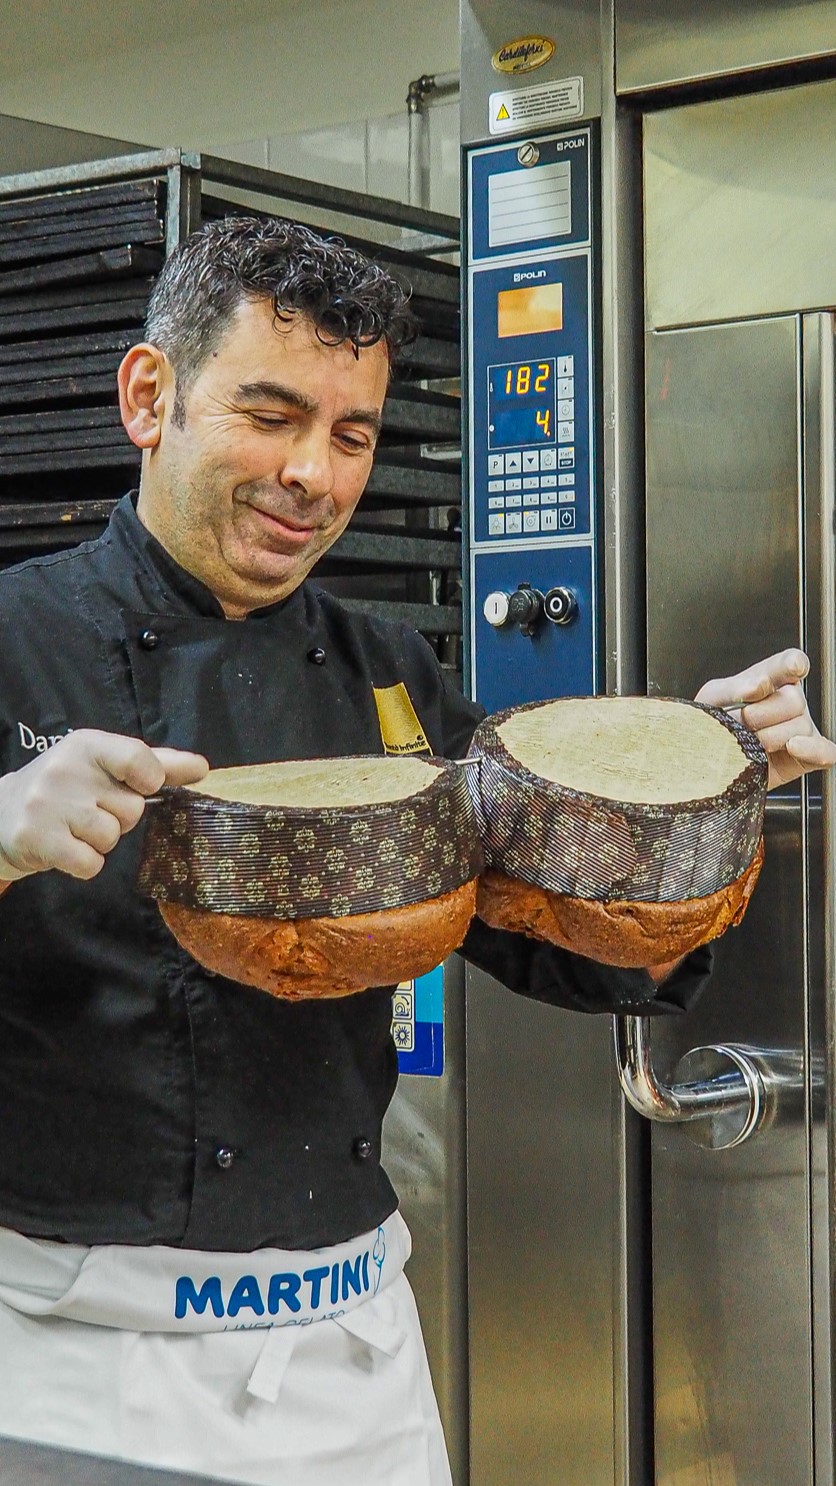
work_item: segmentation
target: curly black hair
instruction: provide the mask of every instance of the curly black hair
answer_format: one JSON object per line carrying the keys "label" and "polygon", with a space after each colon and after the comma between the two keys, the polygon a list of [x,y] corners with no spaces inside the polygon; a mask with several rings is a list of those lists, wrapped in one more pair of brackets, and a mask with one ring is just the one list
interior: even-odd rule
{"label": "curly black hair", "polygon": [[177,387],[176,420],[184,420],[184,393],[218,343],[243,299],[271,299],[276,318],[285,321],[300,313],[313,324],[320,339],[328,345],[350,344],[357,349],[384,341],[391,365],[399,351],[414,338],[416,323],[408,304],[408,294],[392,275],[340,239],[323,237],[303,225],[280,218],[233,216],[203,226],[180,243],[166,261],[150,296],[145,329],[146,338],[165,352],[173,366]]}

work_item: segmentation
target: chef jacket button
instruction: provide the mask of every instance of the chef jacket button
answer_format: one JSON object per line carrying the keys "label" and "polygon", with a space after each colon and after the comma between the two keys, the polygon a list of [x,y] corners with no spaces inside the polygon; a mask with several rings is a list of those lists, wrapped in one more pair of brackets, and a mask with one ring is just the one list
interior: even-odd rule
{"label": "chef jacket button", "polygon": [[317,646],[310,649],[307,653],[307,657],[310,662],[317,665],[323,665],[326,660],[326,651],[321,647]]}
{"label": "chef jacket button", "polygon": [[215,1159],[218,1166],[223,1170],[229,1170],[234,1161],[236,1152],[233,1149],[226,1146],[220,1146],[215,1153]]}
{"label": "chef jacket button", "polygon": [[357,1161],[366,1161],[372,1153],[372,1143],[367,1137],[359,1136],[353,1141],[352,1150],[354,1156]]}
{"label": "chef jacket button", "polygon": [[159,635],[151,628],[142,630],[139,636],[139,642],[141,647],[146,650],[153,650],[159,643]]}

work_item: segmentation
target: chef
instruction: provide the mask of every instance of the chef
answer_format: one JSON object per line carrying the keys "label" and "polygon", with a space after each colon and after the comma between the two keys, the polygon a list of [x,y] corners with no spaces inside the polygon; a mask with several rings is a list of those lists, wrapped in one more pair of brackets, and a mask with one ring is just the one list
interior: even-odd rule
{"label": "chef", "polygon": [[[410,1240],[380,1158],[381,1124],[398,1076],[391,1034],[391,986],[332,1001],[290,1004],[210,975],[178,947],[152,904],[134,891],[146,799],[166,784],[196,781],[212,767],[327,755],[420,751],[461,757],[482,712],[450,687],[427,644],[407,628],[348,611],[306,577],[351,519],[370,473],[392,359],[410,329],[399,286],[356,252],[286,222],[236,218],[202,228],[169,257],[151,298],[146,341],[127,352],[118,377],[123,425],[143,455],[140,489],[121,500],[102,538],[0,574],[0,871],[0,903],[0,1433],[269,1486],[441,1486],[451,1480],[415,1306],[403,1271]],[[588,1012],[661,1012],[687,1008],[709,972],[706,949],[665,973],[614,970],[475,923],[464,951],[520,993]],[[778,781],[833,764],[836,749],[814,729],[801,688],[807,658],[792,650],[704,689],[713,704],[745,700],[744,720],[760,731]]]}

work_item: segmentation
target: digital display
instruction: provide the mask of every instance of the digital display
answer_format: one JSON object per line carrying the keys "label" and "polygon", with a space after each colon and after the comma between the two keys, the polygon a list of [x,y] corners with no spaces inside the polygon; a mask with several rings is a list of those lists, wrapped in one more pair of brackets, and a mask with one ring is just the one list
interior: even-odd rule
{"label": "digital display", "polygon": [[563,329],[563,287],[561,282],[498,291],[497,300],[497,320],[498,338],[502,338],[559,331]]}
{"label": "digital display", "polygon": [[554,443],[556,428],[556,392],[555,359],[490,366],[488,379],[489,447],[495,449]]}

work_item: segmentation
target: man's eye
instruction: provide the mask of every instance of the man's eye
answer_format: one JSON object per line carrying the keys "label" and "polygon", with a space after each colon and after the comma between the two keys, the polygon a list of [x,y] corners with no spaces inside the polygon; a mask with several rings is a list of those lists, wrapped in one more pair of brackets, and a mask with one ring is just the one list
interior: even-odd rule
{"label": "man's eye", "polygon": [[250,420],[260,427],[271,429],[287,427],[289,420],[275,415],[266,415],[250,413]]}
{"label": "man's eye", "polygon": [[369,452],[370,446],[367,440],[361,438],[359,439],[346,434],[339,434],[338,438],[343,445],[353,451],[360,452]]}

